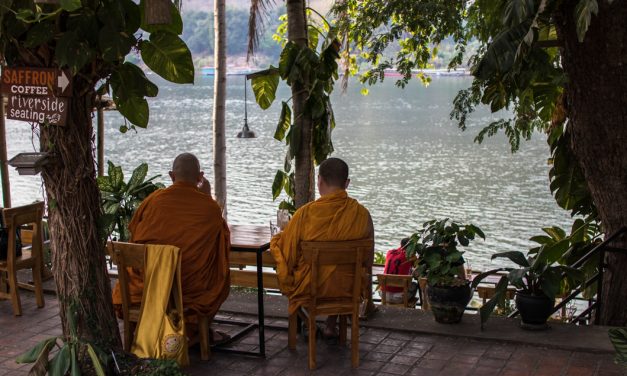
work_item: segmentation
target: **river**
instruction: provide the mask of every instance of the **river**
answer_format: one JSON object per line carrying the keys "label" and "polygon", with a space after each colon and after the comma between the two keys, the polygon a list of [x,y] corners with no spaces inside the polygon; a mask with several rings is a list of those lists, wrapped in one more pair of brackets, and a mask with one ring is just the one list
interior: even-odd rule
{"label": "river", "polygon": [[[486,108],[479,109],[468,122],[469,129],[462,133],[449,117],[453,99],[458,90],[468,87],[471,81],[468,77],[435,77],[428,88],[414,81],[404,89],[396,88],[392,78],[370,89],[369,96],[360,95],[360,84],[353,80],[344,95],[338,89],[333,98],[337,126],[333,134],[335,156],[346,160],[351,170],[349,193],[369,209],[375,225],[377,251],[383,251],[396,247],[401,238],[420,228],[423,221],[434,218],[449,218],[478,225],[486,232],[487,239],[473,242],[464,255],[474,269],[490,266],[489,254],[510,250],[527,250],[533,243],[527,239],[540,233],[541,226],[569,224],[569,214],[557,206],[549,190],[547,159],[549,155],[545,137],[537,134],[529,142],[523,142],[518,153],[512,154],[502,133],[479,145],[472,142],[477,132],[495,118]],[[186,150],[199,156],[206,175],[212,176],[212,151],[211,126],[213,77],[197,77],[195,85],[173,85],[151,75],[161,88],[158,97],[150,100],[150,123],[148,128],[122,134],[117,130],[124,121],[117,112],[106,112],[105,158],[122,165],[127,174],[141,162],[149,163],[149,175],[162,174],[160,180],[167,183],[167,174],[173,157]],[[252,91],[248,86],[248,119],[250,127],[259,137],[252,139],[235,138],[244,121],[244,77],[229,76],[226,109],[228,204],[229,222],[265,224],[275,217],[277,202],[272,202],[271,187],[276,170],[283,165],[285,146],[273,138],[282,100],[290,97],[289,88],[280,86],[275,104],[264,112],[254,102]],[[11,168],[10,175],[14,206],[43,198],[41,177],[20,176]],[[8,120],[7,125],[7,141],[9,158],[20,152],[36,150],[30,124]]]}

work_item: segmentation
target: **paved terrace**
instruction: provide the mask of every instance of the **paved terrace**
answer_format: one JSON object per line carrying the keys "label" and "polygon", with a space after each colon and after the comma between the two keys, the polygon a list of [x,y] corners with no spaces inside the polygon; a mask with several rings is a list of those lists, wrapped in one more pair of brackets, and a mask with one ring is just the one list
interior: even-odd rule
{"label": "paved terrace", "polygon": [[[613,351],[607,336],[607,327],[578,327],[562,324],[553,324],[550,330],[543,332],[528,332],[517,328],[517,320],[492,317],[484,331],[480,331],[476,315],[467,315],[459,325],[443,325],[435,323],[430,315],[417,310],[405,310],[382,307],[371,319],[362,323],[360,335],[361,366],[353,371],[350,366],[350,350],[344,347],[328,344],[323,340],[318,341],[318,368],[313,375],[454,375],[591,375],[610,376],[627,375],[627,368],[613,364]],[[273,328],[266,328],[267,359],[263,359],[215,352],[209,362],[200,362],[198,348],[190,349],[191,365],[185,371],[192,375],[310,375],[307,364],[307,343],[300,338],[296,352],[287,350],[286,300],[277,296],[266,296],[267,323]],[[10,301],[0,301],[0,375],[28,375],[29,365],[15,364],[14,358],[43,339],[61,333],[56,297],[46,294],[46,308],[36,309],[33,293],[22,291],[23,317],[13,317]],[[233,293],[219,314],[220,318],[254,321],[256,294]],[[237,349],[254,350],[258,345],[257,333],[253,332],[234,345]],[[222,326],[220,330],[231,331],[236,327]]]}

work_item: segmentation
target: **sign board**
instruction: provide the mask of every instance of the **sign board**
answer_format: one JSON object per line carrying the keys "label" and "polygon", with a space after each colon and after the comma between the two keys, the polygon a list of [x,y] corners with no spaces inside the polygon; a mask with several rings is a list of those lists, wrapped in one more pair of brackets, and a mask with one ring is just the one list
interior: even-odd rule
{"label": "sign board", "polygon": [[48,96],[71,96],[71,85],[70,76],[67,71],[53,68],[18,67],[14,68],[6,67],[2,69],[1,86],[1,90],[3,94],[10,95],[25,95]]}
{"label": "sign board", "polygon": [[67,71],[51,68],[19,67],[5,67],[0,78],[0,89],[2,93],[8,96],[8,102],[6,116],[10,119],[30,122],[47,123],[55,125],[65,125],[70,102],[66,97],[71,96],[71,82]]}
{"label": "sign board", "polygon": [[8,103],[6,113],[7,118],[10,119],[30,122],[47,123],[54,125],[65,125],[69,103],[67,98],[50,96],[46,97],[11,95],[8,98]]}

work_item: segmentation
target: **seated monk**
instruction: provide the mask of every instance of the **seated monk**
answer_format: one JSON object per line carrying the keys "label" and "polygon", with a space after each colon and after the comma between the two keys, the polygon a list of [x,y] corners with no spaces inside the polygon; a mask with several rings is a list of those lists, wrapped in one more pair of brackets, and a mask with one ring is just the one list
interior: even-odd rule
{"label": "seated monk", "polygon": [[[289,314],[293,313],[305,302],[309,299],[310,284],[310,271],[303,262],[299,242],[304,241],[336,241],[372,239],[373,247],[368,260],[368,273],[370,273],[374,255],[374,232],[372,220],[367,209],[347,195],[346,189],[349,184],[347,163],[337,158],[329,158],[320,164],[318,178],[318,189],[321,197],[315,201],[307,204],[298,209],[284,231],[274,236],[271,241],[270,250],[277,263],[277,273],[281,290],[289,299]],[[329,266],[320,268],[321,284],[318,289],[322,295],[339,295],[333,291],[341,284],[342,273],[335,273],[334,277],[330,278],[337,267]],[[366,300],[362,307],[362,316],[374,310],[372,299],[372,280],[370,276],[364,292]],[[326,338],[337,337],[336,322],[338,316],[332,316],[327,319],[327,324],[323,334]]]}
{"label": "seated monk", "polygon": [[[133,243],[172,245],[180,248],[181,256],[181,278],[184,309],[190,309],[213,318],[221,305],[226,299],[230,290],[230,277],[228,257],[230,249],[230,234],[228,226],[221,213],[221,208],[211,196],[209,183],[200,169],[199,160],[193,155],[186,152],[177,156],[169,173],[173,183],[170,187],[156,191],[143,201],[129,224]],[[143,278],[139,271],[130,270],[130,288],[131,302],[139,304],[142,300]],[[113,293],[113,305],[121,305],[121,296],[119,284],[115,285]],[[213,342],[219,342],[225,338],[215,338],[217,332],[212,332]],[[221,337],[226,335],[218,333]]]}

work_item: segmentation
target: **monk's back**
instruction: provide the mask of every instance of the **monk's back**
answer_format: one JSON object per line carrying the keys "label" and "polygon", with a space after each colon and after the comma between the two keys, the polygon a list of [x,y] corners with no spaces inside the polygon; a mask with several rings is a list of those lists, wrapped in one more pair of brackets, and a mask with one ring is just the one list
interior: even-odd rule
{"label": "monk's back", "polygon": [[129,225],[133,242],[149,244],[162,244],[178,246],[181,251],[181,270],[184,305],[195,307],[200,311],[206,311],[206,307],[212,306],[209,311],[217,310],[215,302],[221,303],[227,296],[229,283],[228,272],[229,230],[221,214],[220,206],[209,195],[201,192],[192,184],[177,182],[168,188],[155,192],[143,202]]}

